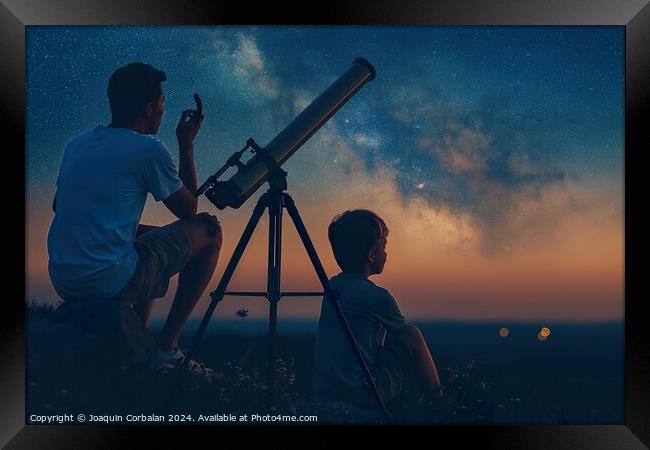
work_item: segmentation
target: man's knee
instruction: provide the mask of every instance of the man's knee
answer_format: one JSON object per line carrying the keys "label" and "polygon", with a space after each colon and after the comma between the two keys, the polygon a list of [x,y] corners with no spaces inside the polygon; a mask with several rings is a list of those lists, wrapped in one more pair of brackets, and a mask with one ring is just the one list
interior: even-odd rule
{"label": "man's knee", "polygon": [[223,238],[223,232],[220,223],[216,217],[206,212],[195,215],[195,218],[202,228],[203,232],[205,235],[205,247],[206,251],[214,252],[218,253],[221,249]]}
{"label": "man's knee", "polygon": [[221,229],[214,235],[208,235],[207,240],[206,247],[206,251],[217,254],[221,251],[223,235]]}
{"label": "man's knee", "polygon": [[216,217],[207,213],[201,213],[188,220],[181,221],[181,227],[189,239],[193,254],[204,251],[215,253],[219,252],[221,248],[223,240],[223,233],[219,222]]}

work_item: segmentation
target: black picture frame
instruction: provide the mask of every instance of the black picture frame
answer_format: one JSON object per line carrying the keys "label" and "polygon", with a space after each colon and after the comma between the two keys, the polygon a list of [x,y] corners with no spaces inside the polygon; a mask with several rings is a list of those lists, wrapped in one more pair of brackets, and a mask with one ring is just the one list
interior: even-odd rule
{"label": "black picture frame", "polygon": [[[387,427],[365,430],[364,439],[383,441],[389,432],[422,432],[439,443],[451,437],[456,447],[472,442],[494,448],[559,449],[621,449],[646,448],[650,443],[650,389],[650,350],[647,327],[643,327],[642,294],[637,288],[639,267],[634,262],[634,255],[639,252],[638,239],[645,223],[634,206],[632,181],[639,181],[640,154],[647,146],[648,117],[641,106],[649,101],[650,55],[650,6],[646,0],[593,1],[581,0],[487,1],[475,0],[426,2],[422,1],[335,1],[325,4],[305,3],[292,6],[292,15],[288,15],[274,3],[263,5],[162,0],[149,2],[118,0],[103,2],[99,0],[4,0],[0,6],[0,81],[4,155],[16,158],[5,163],[5,174],[17,175],[17,181],[5,184],[5,197],[14,199],[13,212],[27,221],[24,198],[18,199],[19,183],[25,184],[25,160],[19,149],[25,148],[25,28],[30,25],[108,25],[113,24],[168,25],[268,24],[477,25],[617,25],[625,27],[626,102],[625,111],[625,371],[625,424],[558,426],[439,426],[406,430]],[[2,360],[0,399],[0,444],[12,448],[112,448],[130,445],[144,428],[120,427],[38,426],[25,424],[25,353],[24,302],[19,285],[16,294],[6,296],[1,316],[4,338],[0,340],[0,356]],[[176,439],[198,439],[196,427],[151,427],[147,436],[147,447],[155,446],[153,439],[169,444]],[[307,446],[337,445],[338,437],[325,427],[310,427]],[[5,245],[14,236],[25,235],[25,223],[7,218],[14,226],[5,234]],[[256,429],[263,437],[297,429],[277,426]],[[204,427],[199,430],[211,439],[223,439],[224,429]],[[234,429],[237,439],[248,439],[251,434]],[[6,256],[14,268],[21,257]]]}

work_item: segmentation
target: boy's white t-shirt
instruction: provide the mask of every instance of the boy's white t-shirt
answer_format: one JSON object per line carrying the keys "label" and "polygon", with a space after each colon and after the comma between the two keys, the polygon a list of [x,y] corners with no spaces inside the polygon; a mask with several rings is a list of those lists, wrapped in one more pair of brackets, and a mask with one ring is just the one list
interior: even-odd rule
{"label": "boy's white t-shirt", "polygon": [[[376,356],[383,342],[386,332],[400,332],[406,325],[406,321],[393,297],[387,290],[376,285],[362,275],[341,273],[330,280],[332,286],[340,295],[338,300],[369,367],[374,365]],[[331,303],[325,297],[322,303],[314,354],[313,377],[313,395],[318,398],[335,399],[338,393],[367,386],[367,381],[342,325]]]}
{"label": "boy's white t-shirt", "polygon": [[133,244],[148,192],[158,201],[164,200],[183,186],[171,154],[159,140],[125,128],[111,128],[99,125],[71,141],[64,153],[57,181],[56,211],[48,233],[49,275],[58,294],[64,299],[75,300],[112,298],[120,292],[134,273],[138,259]]}

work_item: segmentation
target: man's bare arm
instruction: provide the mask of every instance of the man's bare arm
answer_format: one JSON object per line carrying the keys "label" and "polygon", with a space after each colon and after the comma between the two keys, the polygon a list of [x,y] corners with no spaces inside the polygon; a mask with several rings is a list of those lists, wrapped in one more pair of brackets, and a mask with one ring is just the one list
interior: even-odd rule
{"label": "man's bare arm", "polygon": [[176,129],[176,134],[179,147],[179,168],[178,175],[183,184],[183,187],[163,201],[166,206],[174,215],[180,219],[188,219],[195,215],[197,210],[198,201],[194,194],[198,190],[198,185],[195,168],[193,140],[199,129],[204,117],[202,113],[197,114],[191,110],[185,110],[182,114]]}
{"label": "man's bare arm", "polygon": [[179,177],[188,190],[193,193],[198,189],[198,185],[195,168],[194,157],[193,143],[190,142],[189,144],[179,145]]}
{"label": "man's bare arm", "polygon": [[165,205],[174,215],[180,219],[185,220],[189,219],[195,215],[197,210],[198,202],[197,198],[184,186],[176,192],[162,201]]}
{"label": "man's bare arm", "polygon": [[179,177],[187,189],[193,194],[198,188],[194,159],[194,148],[193,141],[200,128],[204,115],[200,112],[189,110],[185,110],[182,114],[176,129],[176,134],[179,147]]}

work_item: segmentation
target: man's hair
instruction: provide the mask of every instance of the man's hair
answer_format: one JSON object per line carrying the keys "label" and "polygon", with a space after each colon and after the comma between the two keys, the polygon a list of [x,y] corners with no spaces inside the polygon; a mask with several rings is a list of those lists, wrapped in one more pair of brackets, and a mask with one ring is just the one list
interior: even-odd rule
{"label": "man's hair", "polygon": [[361,265],[365,262],[371,249],[376,246],[380,239],[388,234],[388,229],[384,221],[378,215],[371,211],[363,209],[347,210],[347,211],[334,217],[328,228],[328,236],[337,264],[344,270]]}
{"label": "man's hair", "polygon": [[133,62],[114,71],[108,82],[107,95],[113,121],[130,122],[136,119],[142,112],[149,101],[156,104],[162,92],[160,83],[166,80],[166,75],[163,71],[156,69],[150,65],[138,62]]}

